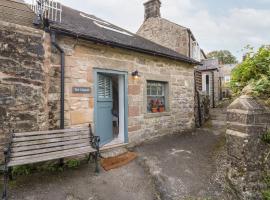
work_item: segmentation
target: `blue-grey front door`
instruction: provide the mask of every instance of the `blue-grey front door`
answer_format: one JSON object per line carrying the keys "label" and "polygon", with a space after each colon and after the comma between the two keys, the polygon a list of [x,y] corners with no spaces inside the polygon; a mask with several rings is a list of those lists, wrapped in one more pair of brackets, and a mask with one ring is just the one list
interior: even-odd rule
{"label": "blue-grey front door", "polygon": [[113,140],[112,118],[113,99],[112,88],[112,77],[105,74],[99,73],[97,75],[97,108],[96,129],[96,133],[99,137],[100,136],[101,141],[100,144],[102,146],[108,143]]}

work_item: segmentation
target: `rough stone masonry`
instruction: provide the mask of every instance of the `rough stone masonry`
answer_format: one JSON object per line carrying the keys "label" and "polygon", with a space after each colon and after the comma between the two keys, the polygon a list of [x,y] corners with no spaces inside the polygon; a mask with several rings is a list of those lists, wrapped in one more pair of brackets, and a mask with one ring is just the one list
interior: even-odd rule
{"label": "rough stone masonry", "polygon": [[47,111],[47,100],[46,96],[47,90],[47,69],[43,66],[46,59],[44,39],[44,32],[31,28],[4,22],[0,22],[0,132],[1,148],[5,142],[9,133],[13,130],[17,132],[36,130],[45,130],[48,128]]}
{"label": "rough stone masonry", "polygon": [[270,165],[270,161],[266,158],[269,151],[269,146],[262,141],[262,135],[265,134],[270,124],[270,109],[263,104],[260,100],[247,96],[242,96],[237,99],[228,107],[227,118],[227,134],[226,134],[228,158],[228,171],[227,178],[231,191],[232,199],[255,200],[262,199],[261,191],[265,189],[266,185],[264,182],[264,177],[269,169]]}

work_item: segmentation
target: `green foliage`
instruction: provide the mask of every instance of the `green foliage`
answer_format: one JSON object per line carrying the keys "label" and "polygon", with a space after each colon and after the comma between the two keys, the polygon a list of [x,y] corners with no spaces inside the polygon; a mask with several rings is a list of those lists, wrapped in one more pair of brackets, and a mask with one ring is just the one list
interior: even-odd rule
{"label": "green foliage", "polygon": [[72,160],[68,160],[65,164],[65,166],[60,166],[58,162],[48,162],[37,165],[27,165],[17,166],[12,168],[12,174],[13,176],[24,175],[28,175],[36,171],[39,172],[45,172],[43,171],[52,172],[63,172],[65,167],[70,168],[76,168],[81,164],[80,160],[70,159]]}
{"label": "green foliage", "polygon": [[270,98],[270,46],[263,46],[257,51],[259,52],[254,53],[252,48],[249,48],[249,51],[246,56],[245,60],[234,69],[232,73],[231,85],[230,85],[232,89],[235,94],[240,94],[243,89],[247,86],[249,86],[249,93],[254,96],[265,97],[266,99]]}
{"label": "green foliage", "polygon": [[73,160],[68,160],[66,163],[66,164],[68,167],[69,168],[76,168],[80,165],[80,161],[79,160],[71,159]]}
{"label": "green foliage", "polygon": [[262,191],[262,194],[263,200],[270,200],[270,190],[266,190]]}
{"label": "green foliage", "polygon": [[207,54],[207,57],[210,58],[217,58],[221,64],[233,64],[237,63],[237,60],[235,56],[233,56],[231,52],[227,50],[222,50],[218,51],[213,51]]}
{"label": "green foliage", "polygon": [[[266,143],[270,144],[270,131],[266,132],[266,133],[262,135],[262,141],[264,141]],[[270,177],[269,179],[269,187],[270,185]]]}
{"label": "green foliage", "polygon": [[25,165],[21,166],[16,166],[12,168],[12,172],[11,172],[13,176],[22,175],[27,175],[31,174],[34,169],[35,168],[31,165]]}

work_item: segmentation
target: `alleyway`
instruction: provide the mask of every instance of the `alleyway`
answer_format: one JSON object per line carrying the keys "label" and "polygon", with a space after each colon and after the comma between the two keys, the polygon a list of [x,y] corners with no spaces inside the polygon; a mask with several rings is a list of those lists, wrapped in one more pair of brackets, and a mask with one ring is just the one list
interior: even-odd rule
{"label": "alleyway", "polygon": [[202,128],[190,133],[162,137],[149,141],[134,149],[139,155],[138,159],[121,168],[107,172],[103,171],[98,175],[93,174],[93,165],[82,164],[78,169],[68,169],[63,172],[59,172],[51,173],[47,172],[17,177],[16,181],[12,182],[9,192],[11,199],[40,200],[143,200],[151,200],[160,199],[164,200],[201,199],[226,199],[223,194],[224,166],[225,122],[225,109],[217,108],[211,112],[212,116],[211,120]]}

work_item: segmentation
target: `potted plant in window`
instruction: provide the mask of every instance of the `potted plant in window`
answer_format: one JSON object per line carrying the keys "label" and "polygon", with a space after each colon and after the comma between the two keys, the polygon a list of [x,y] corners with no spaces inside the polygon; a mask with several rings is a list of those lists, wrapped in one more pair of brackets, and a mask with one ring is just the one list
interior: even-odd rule
{"label": "potted plant in window", "polygon": [[151,109],[153,113],[157,113],[158,111],[158,106],[156,101],[155,100],[151,100]]}
{"label": "potted plant in window", "polygon": [[165,111],[165,107],[163,102],[162,101],[159,105],[159,112],[164,112]]}

